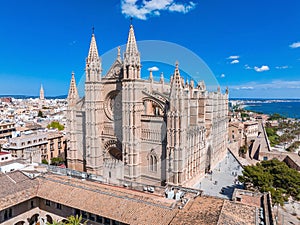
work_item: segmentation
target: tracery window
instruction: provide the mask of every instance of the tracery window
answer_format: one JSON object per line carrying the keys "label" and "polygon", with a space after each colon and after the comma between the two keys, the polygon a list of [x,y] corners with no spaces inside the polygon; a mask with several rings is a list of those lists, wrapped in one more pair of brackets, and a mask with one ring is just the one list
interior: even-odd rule
{"label": "tracery window", "polygon": [[155,155],[151,154],[149,157],[149,170],[153,172],[157,172],[157,157]]}

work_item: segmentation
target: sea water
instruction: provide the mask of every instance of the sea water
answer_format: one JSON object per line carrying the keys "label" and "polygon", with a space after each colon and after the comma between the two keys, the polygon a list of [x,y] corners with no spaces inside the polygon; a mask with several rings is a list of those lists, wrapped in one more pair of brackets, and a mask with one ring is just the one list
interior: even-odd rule
{"label": "sea water", "polygon": [[300,100],[286,101],[269,101],[265,100],[267,101],[263,101],[251,103],[246,103],[245,109],[266,114],[272,114],[277,113],[288,118],[295,118],[300,119]]}

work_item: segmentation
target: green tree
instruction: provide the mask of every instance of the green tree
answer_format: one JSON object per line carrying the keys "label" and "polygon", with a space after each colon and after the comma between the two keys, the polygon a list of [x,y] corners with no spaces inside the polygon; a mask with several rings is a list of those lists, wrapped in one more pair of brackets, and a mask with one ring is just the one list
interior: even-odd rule
{"label": "green tree", "polygon": [[48,161],[46,159],[42,159],[42,164],[48,164]]}
{"label": "green tree", "polygon": [[66,225],[62,222],[55,221],[51,222],[53,223],[47,222],[47,225]]}
{"label": "green tree", "polygon": [[284,144],[284,149],[286,148],[286,144],[291,141],[295,138],[295,136],[289,133],[284,133],[279,137],[279,141]]}
{"label": "green tree", "polygon": [[81,224],[86,225],[87,223],[87,222],[86,220],[83,224],[82,222],[82,218],[81,214],[79,217],[78,215],[74,216],[72,216],[74,215],[70,216],[66,219],[69,221],[65,224],[68,225],[79,225]]}
{"label": "green tree", "polygon": [[275,113],[271,115],[268,119],[269,120],[281,120],[287,118],[277,113]]}
{"label": "green tree", "polygon": [[64,126],[57,121],[53,121],[49,124],[48,124],[47,128],[49,129],[52,128],[60,130],[58,131],[64,130]]}
{"label": "green tree", "polygon": [[280,143],[279,137],[276,132],[277,130],[277,129],[270,127],[266,127],[265,129],[269,140],[271,145],[272,146],[276,145]]}
{"label": "green tree", "polygon": [[284,197],[282,189],[275,190],[277,189],[273,188],[270,188],[270,190],[269,190],[271,194],[272,198],[272,201],[273,205],[277,205],[281,204],[279,205],[283,206],[285,200],[288,200],[285,198]]}
{"label": "green tree", "polygon": [[38,117],[43,118],[44,117],[43,112],[39,110],[38,115]]}
{"label": "green tree", "polygon": [[67,218],[67,222],[60,222],[54,221],[51,223],[47,222],[47,225],[82,225],[80,224],[85,225],[87,224],[87,221],[83,222],[82,223],[82,218],[81,214],[80,216],[77,215],[75,216],[72,215]]}
{"label": "green tree", "polygon": [[263,161],[254,165],[244,167],[243,175],[238,178],[240,182],[244,183],[246,188],[252,190],[258,190],[261,192],[270,191],[272,195],[273,203],[276,204],[283,204],[283,201],[287,199],[290,195],[297,200],[300,200],[300,173],[294,169],[288,167],[285,163],[280,161],[276,159],[271,160]]}
{"label": "green tree", "polygon": [[300,145],[300,141],[295,141],[297,142],[292,143],[286,150],[290,152],[294,152],[297,148],[298,150],[298,148]]}
{"label": "green tree", "polygon": [[60,157],[55,157],[51,159],[51,165],[56,165],[56,166],[60,165],[64,163],[64,159]]}

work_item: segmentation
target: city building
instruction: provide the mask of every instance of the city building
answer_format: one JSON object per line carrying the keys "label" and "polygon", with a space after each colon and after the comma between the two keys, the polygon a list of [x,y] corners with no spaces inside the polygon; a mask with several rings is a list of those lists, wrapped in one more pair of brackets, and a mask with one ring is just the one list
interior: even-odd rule
{"label": "city building", "polygon": [[244,123],[244,133],[246,137],[248,142],[255,139],[259,134],[258,127],[258,121],[247,121],[245,122]]}
{"label": "city building", "polygon": [[15,130],[16,132],[15,123],[10,122],[8,123],[0,123],[0,139],[5,139],[12,138],[12,134]]}
{"label": "city building", "polygon": [[237,144],[238,148],[239,148],[244,145],[245,145],[244,125],[243,123],[238,121],[233,121],[235,122],[229,122],[228,131],[228,135],[230,143],[231,142],[237,142],[238,146]]}
{"label": "city building", "polygon": [[60,157],[64,159],[65,157],[65,146],[66,148],[65,136],[62,132],[56,131],[49,131],[51,132],[47,132],[47,138],[48,142],[47,147],[47,155],[48,153],[47,159],[51,160],[53,158]]}
{"label": "city building", "polygon": [[102,76],[101,58],[99,56],[94,33],[92,37],[86,63],[85,97],[79,98],[74,75],[72,75],[68,98],[68,113],[67,132],[69,142],[67,154],[67,163],[69,168],[84,171],[102,176],[112,182],[122,179],[152,184],[161,184],[165,183],[187,185],[209,171],[226,153],[228,118],[228,91],[223,95],[219,89],[214,92],[208,92],[203,81],[199,81],[196,86],[193,80],[186,84],[180,73],[179,65],[177,62],[170,83],[165,83],[163,75],[158,82],[153,80],[152,70],[147,80],[141,78],[141,62],[133,27],[131,24],[129,32],[124,58],[121,58],[120,47],[115,61],[107,73]]}
{"label": "city building", "polygon": [[3,150],[8,151],[12,154],[13,159],[23,159],[27,160],[31,162],[41,163],[43,159],[48,161],[50,163],[52,158],[60,157],[65,160],[65,147],[66,149],[65,135],[61,132],[55,130],[45,131],[38,130],[36,131],[29,130],[22,132],[18,132],[17,136],[8,140],[8,143],[3,144]]}
{"label": "city building", "polygon": [[0,151],[0,163],[5,162],[12,160],[12,158],[11,153],[7,152]]}
{"label": "city building", "polygon": [[47,160],[47,146],[48,142],[47,137],[47,133],[45,132],[31,131],[26,131],[21,133],[20,134],[20,135],[16,137],[9,139],[9,141],[7,144],[3,145],[3,150],[8,151],[13,155],[11,156],[15,159],[19,158],[20,159],[27,159],[31,161],[29,162],[41,162],[42,158]]}
{"label": "city building", "polygon": [[12,102],[12,98],[10,97],[1,97],[0,100],[0,102],[7,103],[11,103]]}

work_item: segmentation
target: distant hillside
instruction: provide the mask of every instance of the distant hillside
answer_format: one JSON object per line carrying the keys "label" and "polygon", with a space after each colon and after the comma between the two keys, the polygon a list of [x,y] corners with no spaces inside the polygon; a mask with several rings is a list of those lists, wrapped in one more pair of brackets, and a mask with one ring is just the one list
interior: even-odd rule
{"label": "distant hillside", "polygon": [[229,98],[229,100],[234,100],[249,101],[278,101],[276,100],[281,101],[299,101],[300,99],[298,98]]}
{"label": "distant hillside", "polygon": [[[39,96],[35,96],[19,95],[0,95],[0,99],[2,97],[9,97],[19,99],[24,99],[35,98],[39,98]],[[67,95],[61,95],[59,96],[47,96],[44,98],[49,99],[66,99],[67,97]]]}

